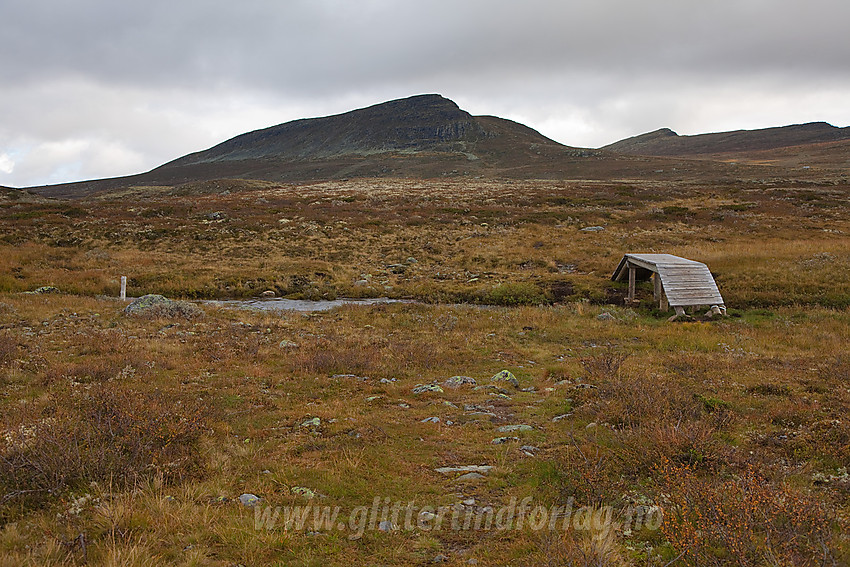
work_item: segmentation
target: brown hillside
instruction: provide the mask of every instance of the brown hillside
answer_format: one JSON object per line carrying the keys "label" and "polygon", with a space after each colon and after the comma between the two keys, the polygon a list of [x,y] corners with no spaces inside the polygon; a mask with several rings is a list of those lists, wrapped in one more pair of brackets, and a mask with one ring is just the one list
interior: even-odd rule
{"label": "brown hillside", "polygon": [[306,182],[337,179],[378,177],[419,178],[470,176],[518,178],[590,178],[632,177],[660,170],[672,171],[668,161],[615,155],[605,151],[574,148],[558,143],[519,123],[491,116],[472,116],[441,95],[422,95],[388,102],[333,116],[298,120],[237,136],[209,149],[182,157],[145,173],[130,176],[32,188],[36,193],[63,198],[71,198],[141,186],[172,186],[218,179],[248,179],[278,182]]}

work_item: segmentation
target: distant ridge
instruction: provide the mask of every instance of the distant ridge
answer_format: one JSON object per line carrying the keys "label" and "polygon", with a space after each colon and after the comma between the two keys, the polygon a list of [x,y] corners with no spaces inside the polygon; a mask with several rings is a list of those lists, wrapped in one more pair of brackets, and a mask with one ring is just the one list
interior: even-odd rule
{"label": "distant ridge", "polygon": [[726,153],[744,153],[845,140],[850,139],[850,127],[839,128],[824,122],[811,123],[752,130],[743,130],[715,133],[681,136],[668,128],[664,128],[622,140],[605,146],[601,149],[628,155],[669,156],[710,156]]}

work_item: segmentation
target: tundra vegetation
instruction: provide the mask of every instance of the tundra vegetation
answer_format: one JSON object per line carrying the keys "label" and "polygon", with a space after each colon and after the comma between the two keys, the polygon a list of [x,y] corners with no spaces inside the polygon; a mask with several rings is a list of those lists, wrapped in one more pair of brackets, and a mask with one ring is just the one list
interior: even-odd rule
{"label": "tundra vegetation", "polygon": [[[375,179],[292,185],[235,180],[132,190],[74,201],[6,199],[0,210],[0,565],[405,565],[431,563],[494,565],[841,565],[850,561],[847,537],[850,494],[850,312],[850,187],[843,181],[728,180],[712,184],[637,181],[611,182]],[[485,510],[531,497],[535,506],[611,507],[611,529],[370,530],[255,529],[255,510],[238,500],[243,493],[261,497],[260,506],[370,506],[375,497],[424,506]],[[731,316],[669,323],[652,302],[650,284],[639,285],[639,304],[624,306],[625,287],[608,279],[624,252],[666,252],[705,262],[713,271]],[[418,301],[306,313],[241,310],[206,304],[131,317],[116,298],[119,275],[129,276],[128,295],[158,294],[182,300],[255,297],[266,291],[296,299],[390,296]],[[626,523],[628,514],[659,508],[664,515],[658,530]],[[491,465],[482,475],[442,474],[437,467]],[[505,369],[519,382],[490,380]]]}

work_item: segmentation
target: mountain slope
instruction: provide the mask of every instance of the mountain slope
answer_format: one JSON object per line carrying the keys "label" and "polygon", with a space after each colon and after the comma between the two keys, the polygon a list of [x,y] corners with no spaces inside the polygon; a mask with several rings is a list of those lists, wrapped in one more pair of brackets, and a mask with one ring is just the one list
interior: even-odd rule
{"label": "mountain slope", "polygon": [[24,190],[2,186],[0,186],[0,202],[7,203],[9,202],[20,203],[44,202],[45,201],[42,197]]}
{"label": "mountain slope", "polygon": [[732,153],[746,154],[750,152],[754,152],[850,139],[850,127],[838,128],[823,121],[804,124],[753,130],[745,130],[695,135],[681,136],[666,128],[625,139],[603,147],[602,149],[627,155],[670,156],[712,156],[717,154]]}
{"label": "mountain slope", "polygon": [[209,149],[184,156],[145,173],[131,176],[32,188],[36,193],[64,198],[73,198],[131,187],[168,186],[217,179],[247,179],[280,182],[304,182],[355,177],[403,177],[426,178],[462,175],[496,176],[525,178],[558,176],[599,178],[626,171],[636,163],[645,168],[646,158],[624,158],[596,150],[580,149],[563,145],[522,124],[492,116],[473,116],[442,96],[430,93],[392,101],[332,116],[297,120],[236,136]]}
{"label": "mountain slope", "polygon": [[[492,116],[473,116],[439,94],[429,94],[396,100],[332,116],[297,120],[236,136],[211,148],[178,158],[146,173],[122,177],[31,188],[31,192],[55,198],[77,198],[134,188],[187,186],[180,190],[204,191],[202,182],[222,179],[290,183],[375,177],[414,178],[422,179],[459,176],[526,179],[539,178],[604,180],[617,179],[699,180],[746,176],[765,177],[765,167],[747,169],[739,164],[733,171],[722,157],[713,161],[680,150],[668,157],[637,156],[645,147],[685,140],[714,140],[725,134],[683,137],[665,129],[598,150],[577,148],[561,144],[522,124]],[[824,125],[827,131],[814,136],[836,135],[832,126]],[[607,151],[617,147],[622,153]],[[757,147],[749,141],[746,147]]]}

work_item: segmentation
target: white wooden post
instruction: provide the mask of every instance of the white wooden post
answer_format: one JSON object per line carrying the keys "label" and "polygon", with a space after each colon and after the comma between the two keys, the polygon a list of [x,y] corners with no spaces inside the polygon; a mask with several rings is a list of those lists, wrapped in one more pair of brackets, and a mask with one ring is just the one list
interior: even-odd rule
{"label": "white wooden post", "polygon": [[123,301],[127,300],[126,299],[126,295],[127,277],[125,276],[121,276],[120,280],[121,284],[120,291],[120,299]]}
{"label": "white wooden post", "polygon": [[635,298],[636,270],[636,268],[634,265],[628,264],[628,302],[630,303],[634,302]]}

